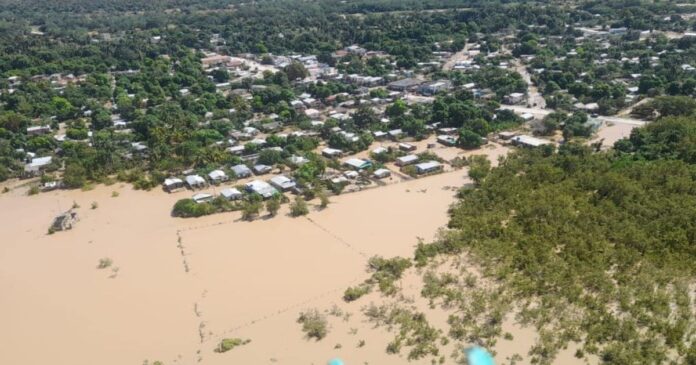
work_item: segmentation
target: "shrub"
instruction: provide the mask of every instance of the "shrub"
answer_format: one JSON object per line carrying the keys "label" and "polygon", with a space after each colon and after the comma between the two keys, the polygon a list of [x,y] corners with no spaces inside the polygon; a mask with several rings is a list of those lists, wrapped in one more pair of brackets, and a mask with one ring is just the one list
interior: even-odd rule
{"label": "shrub", "polygon": [[405,270],[411,266],[410,260],[399,257],[395,257],[388,260],[378,256],[373,256],[368,262],[370,268],[373,272],[372,276],[369,280],[370,283],[377,283],[380,289],[384,294],[389,295],[396,293],[395,281],[399,280]]}
{"label": "shrub", "polygon": [[79,188],[83,187],[87,180],[87,173],[84,167],[78,163],[71,162],[66,165],[65,171],[63,175],[63,182],[65,187],[70,188]]}
{"label": "shrub", "polygon": [[266,209],[269,215],[272,216],[276,216],[280,208],[280,199],[275,197],[271,199],[269,199],[266,203]]}
{"label": "shrub", "polygon": [[172,212],[173,216],[186,218],[191,217],[198,217],[211,214],[215,212],[215,208],[212,204],[208,203],[197,203],[191,199],[182,199],[176,202]]}
{"label": "shrub", "polygon": [[417,177],[418,174],[417,171],[416,167],[413,165],[407,165],[409,166],[404,166],[401,170],[403,173],[408,175],[412,177]]}
{"label": "shrub", "polygon": [[27,194],[31,196],[31,195],[35,195],[39,193],[39,189],[38,186],[34,185],[33,186],[32,185],[27,193]]}
{"label": "shrub", "polygon": [[104,269],[110,267],[113,263],[112,259],[111,259],[107,257],[105,258],[101,258],[99,261],[97,268],[100,269]]}
{"label": "shrub", "polygon": [[317,195],[320,201],[320,208],[326,208],[331,203],[327,194],[325,190],[323,189],[322,189],[317,192]]}
{"label": "shrub", "polygon": [[92,202],[91,205],[91,209],[93,209],[93,210],[98,208],[98,203],[96,202]]}
{"label": "shrub", "polygon": [[298,323],[302,324],[302,330],[308,338],[313,338],[318,341],[324,338],[328,333],[328,323],[324,315],[323,315],[316,309],[312,309],[301,313],[297,321]]}
{"label": "shrub", "polygon": [[262,207],[262,203],[258,201],[248,201],[243,204],[242,209],[242,219],[249,221],[254,219],[260,212]]}
{"label": "shrub", "polygon": [[244,345],[250,343],[251,341],[250,339],[230,338],[224,338],[220,343],[215,350],[215,351],[219,353],[223,353],[233,349],[236,347]]}
{"label": "shrub", "polygon": [[367,294],[370,292],[370,286],[363,284],[355,287],[350,287],[345,290],[343,298],[346,302],[354,301]]}
{"label": "shrub", "polygon": [[294,218],[295,217],[306,215],[309,213],[309,210],[305,200],[301,197],[299,195],[291,205],[290,208],[291,214]]}

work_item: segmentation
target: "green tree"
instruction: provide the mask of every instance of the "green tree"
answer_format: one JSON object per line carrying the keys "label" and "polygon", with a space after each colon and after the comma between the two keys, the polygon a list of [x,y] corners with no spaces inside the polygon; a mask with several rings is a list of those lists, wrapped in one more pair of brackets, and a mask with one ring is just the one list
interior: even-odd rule
{"label": "green tree", "polygon": [[297,196],[294,201],[290,206],[290,210],[291,216],[296,217],[307,215],[309,213],[309,209],[305,200],[301,196]]}
{"label": "green tree", "polygon": [[289,80],[294,81],[299,79],[303,79],[309,75],[309,73],[303,64],[299,62],[292,62],[284,68],[284,72],[286,73]]}
{"label": "green tree", "polygon": [[459,133],[459,137],[457,141],[457,145],[462,148],[467,149],[475,149],[479,147],[483,144],[482,137],[476,133],[468,129],[461,129]]}
{"label": "green tree", "polygon": [[474,155],[468,158],[469,168],[469,177],[473,180],[476,185],[480,185],[486,177],[490,173],[491,167],[491,163],[485,155]]}
{"label": "green tree", "polygon": [[79,188],[83,187],[87,180],[87,174],[85,168],[78,162],[73,162],[71,161],[66,164],[65,170],[63,174],[63,181],[64,185],[68,188]]}

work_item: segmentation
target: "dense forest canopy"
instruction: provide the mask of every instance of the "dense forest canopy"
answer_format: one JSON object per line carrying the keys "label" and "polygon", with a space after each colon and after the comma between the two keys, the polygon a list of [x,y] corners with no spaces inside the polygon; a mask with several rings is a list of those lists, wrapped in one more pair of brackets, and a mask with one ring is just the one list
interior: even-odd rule
{"label": "dense forest canopy", "polygon": [[[428,291],[432,298],[455,309],[450,322],[450,335],[492,345],[500,334],[500,316],[510,310],[521,320],[539,329],[541,336],[531,355],[541,363],[552,363],[556,353],[570,341],[583,343],[577,357],[584,352],[599,355],[602,362],[614,364],[663,363],[676,358],[680,364],[692,364],[696,359],[696,340],[693,295],[696,267],[696,166],[693,153],[696,143],[696,117],[665,118],[647,127],[634,130],[629,139],[618,142],[616,152],[593,153],[589,148],[572,144],[561,147],[557,154],[547,149],[520,152],[509,156],[475,188],[463,188],[459,202],[451,209],[450,230],[441,241],[419,246],[414,259],[422,265],[439,256],[467,254],[470,262],[481,268],[484,279],[496,284],[484,296],[486,309],[473,312],[468,297],[456,295],[457,284],[430,276],[425,285],[444,287]],[[509,306],[509,299],[520,304],[516,307]]]}

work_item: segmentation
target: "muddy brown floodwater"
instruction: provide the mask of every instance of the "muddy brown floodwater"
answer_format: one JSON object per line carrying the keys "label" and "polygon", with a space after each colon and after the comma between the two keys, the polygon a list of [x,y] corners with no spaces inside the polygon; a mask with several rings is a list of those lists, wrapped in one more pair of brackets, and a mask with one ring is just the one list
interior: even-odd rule
{"label": "muddy brown floodwater", "polygon": [[[175,219],[169,215],[174,202],[189,193],[169,195],[160,191],[141,192],[124,185],[100,186],[90,191],[59,191],[27,196],[22,187],[0,195],[0,324],[0,364],[139,365],[145,360],[159,360],[167,364],[322,364],[337,355],[349,364],[406,364],[406,357],[386,354],[385,346],[394,337],[383,328],[374,328],[359,312],[364,305],[386,301],[375,292],[353,303],[342,302],[343,290],[366,279],[366,261],[373,255],[410,257],[419,237],[430,241],[447,221],[447,208],[455,199],[456,189],[469,182],[465,169],[330,198],[333,202],[326,210],[313,209],[307,217],[290,218],[286,206],[276,218],[241,222],[238,213],[226,213],[195,219]],[[328,316],[331,330],[321,342],[307,341],[296,322],[299,312],[308,308],[331,309],[335,304],[345,316]],[[515,341],[501,340],[497,350],[501,359],[518,352],[527,360],[526,352],[534,339],[534,333],[510,323],[505,330],[515,333]],[[414,297],[413,305],[427,313],[432,323],[446,331],[446,314],[431,310],[418,296],[419,277],[412,271],[401,283],[405,293]],[[77,202],[80,220],[73,230],[47,235],[47,229],[53,217],[69,208]],[[222,338],[230,337],[249,338],[252,342],[221,355],[212,351]],[[503,146],[480,150],[495,160],[508,151]],[[102,269],[96,268],[101,258],[110,258],[111,266]],[[445,346],[442,353],[448,356],[454,348]],[[572,356],[566,356],[563,363],[574,363]],[[98,208],[90,209],[91,202],[98,202]]]}

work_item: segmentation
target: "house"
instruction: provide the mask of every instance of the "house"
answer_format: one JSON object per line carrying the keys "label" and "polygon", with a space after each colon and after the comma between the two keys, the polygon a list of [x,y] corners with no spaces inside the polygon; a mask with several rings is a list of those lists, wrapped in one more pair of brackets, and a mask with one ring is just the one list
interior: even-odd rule
{"label": "house", "polygon": [[201,63],[205,68],[209,67],[225,65],[231,61],[231,57],[222,55],[211,55],[213,56],[206,57],[201,59]]}
{"label": "house", "polygon": [[266,140],[262,138],[256,138],[248,142],[252,144],[253,144],[259,147],[262,147],[266,145]]}
{"label": "house", "polygon": [[242,198],[244,194],[237,189],[235,188],[225,188],[227,189],[223,189],[220,193],[220,196],[228,200],[237,200]]}
{"label": "house", "polygon": [[389,152],[388,148],[382,147],[381,146],[372,150],[372,153],[376,155],[377,155]]}
{"label": "house", "polygon": [[290,102],[290,106],[296,110],[303,110],[307,107],[306,106],[302,101],[298,100],[293,100]]}
{"label": "house", "polygon": [[242,164],[237,164],[239,165],[232,166],[231,169],[234,173],[237,178],[244,178],[248,177],[252,175],[252,171],[246,165]]}
{"label": "house", "polygon": [[414,151],[418,148],[414,145],[407,143],[399,143],[398,146],[399,150],[407,152]]}
{"label": "house", "polygon": [[277,175],[270,179],[270,184],[274,187],[283,192],[288,191],[296,187],[296,183],[294,180],[283,175]]}
{"label": "house", "polygon": [[208,175],[210,181],[214,184],[218,184],[220,183],[228,180],[228,177],[223,170],[212,170]]}
{"label": "house", "polygon": [[525,99],[525,94],[517,92],[506,95],[504,99],[507,104],[518,104],[524,101]]}
{"label": "house", "polygon": [[357,158],[351,158],[343,162],[344,165],[352,168],[356,170],[360,170],[368,168],[370,168],[372,165],[371,161]]}
{"label": "house", "polygon": [[446,91],[452,88],[452,84],[449,80],[439,80],[438,81],[428,82],[420,85],[418,89],[421,94],[426,95],[433,95],[439,92]]}
{"label": "house", "polygon": [[269,122],[264,124],[263,124],[259,127],[265,132],[271,132],[279,130],[282,126],[281,123],[277,122]]}
{"label": "house", "polygon": [[207,185],[206,181],[201,176],[197,175],[189,175],[185,177],[186,185],[187,183],[188,187],[192,189],[196,189],[205,188]]}
{"label": "house", "polygon": [[578,102],[573,105],[575,108],[583,110],[590,112],[594,112],[600,109],[598,103],[589,103],[585,104]]}
{"label": "house", "polygon": [[364,48],[357,45],[352,45],[345,48],[345,51],[349,53],[361,56],[368,52],[367,51],[365,48]]}
{"label": "house", "polygon": [[437,138],[437,142],[438,142],[446,146],[452,146],[456,145],[457,141],[457,138],[451,135],[438,135]]}
{"label": "house", "polygon": [[410,165],[415,163],[419,160],[418,156],[414,155],[405,155],[407,156],[402,156],[397,158],[395,162],[396,165],[401,167]]}
{"label": "house", "polygon": [[523,113],[519,116],[526,122],[528,122],[534,120],[534,115],[530,113],[526,112],[527,113]]}
{"label": "house", "polygon": [[442,170],[442,166],[439,162],[435,161],[429,161],[421,163],[415,165],[416,169],[417,174],[423,174],[430,173]]}
{"label": "house", "polygon": [[375,139],[381,139],[385,138],[388,134],[386,132],[380,131],[374,131],[372,132]]}
{"label": "house", "polygon": [[145,156],[148,154],[149,147],[143,142],[132,142],[131,145],[132,150],[136,153],[140,155]]}
{"label": "house", "polygon": [[393,139],[397,139],[403,136],[404,132],[400,129],[393,129],[395,130],[390,130],[388,133],[391,138]]}
{"label": "house", "polygon": [[227,148],[227,151],[232,154],[235,155],[242,155],[245,150],[245,146],[241,145],[237,145],[239,146],[234,146]]}
{"label": "house", "polygon": [[422,81],[415,79],[410,78],[406,78],[401,80],[395,81],[388,84],[387,87],[389,90],[398,91],[408,91],[415,90],[418,86],[422,84]]}
{"label": "house", "polygon": [[304,113],[308,118],[312,119],[316,119],[320,117],[321,116],[321,112],[318,110],[313,108],[309,108],[304,111]]}
{"label": "house", "polygon": [[168,178],[164,180],[163,187],[167,192],[171,193],[175,191],[184,187],[184,183],[181,179],[172,177],[173,178]]}
{"label": "house", "polygon": [[355,179],[359,177],[359,173],[356,171],[346,171],[343,173],[343,177],[347,179]]}
{"label": "house", "polygon": [[267,182],[258,180],[255,180],[245,184],[245,189],[250,193],[254,193],[259,195],[266,199],[270,198],[279,193],[276,189]]}
{"label": "house", "polygon": [[328,148],[324,148],[321,153],[322,153],[323,156],[327,158],[334,158],[342,156],[343,152],[342,151],[338,149]]}
{"label": "house", "polygon": [[374,177],[378,179],[382,179],[391,176],[391,171],[387,169],[383,168],[381,168],[374,171],[373,176]]}
{"label": "house", "polygon": [[26,128],[26,132],[28,136],[36,136],[43,135],[47,134],[51,132],[51,129],[49,125],[43,125],[41,126],[34,126]]}
{"label": "house", "polygon": [[262,164],[258,164],[253,166],[253,170],[256,175],[262,175],[268,173],[272,170],[272,167],[267,165]]}
{"label": "house", "polygon": [[294,166],[299,167],[309,162],[309,159],[306,158],[301,156],[293,155],[288,158],[288,163]]}
{"label": "house", "polygon": [[62,231],[72,229],[74,224],[78,221],[78,217],[77,213],[72,210],[70,210],[54,218],[54,220],[50,228],[50,231]]}
{"label": "house", "polygon": [[211,202],[214,198],[214,196],[208,193],[197,193],[192,196],[192,200],[199,204],[204,203]]}
{"label": "house", "polygon": [[500,138],[502,140],[509,140],[515,136],[516,134],[516,133],[508,131],[498,132],[498,138]]}
{"label": "house", "polygon": [[546,140],[530,136],[524,135],[518,135],[510,139],[513,144],[515,145],[527,147],[537,147],[552,144],[551,142]]}
{"label": "house", "polygon": [[47,156],[45,157],[33,158],[30,163],[24,166],[24,171],[26,175],[33,176],[37,174],[44,168],[52,163],[52,156]]}

